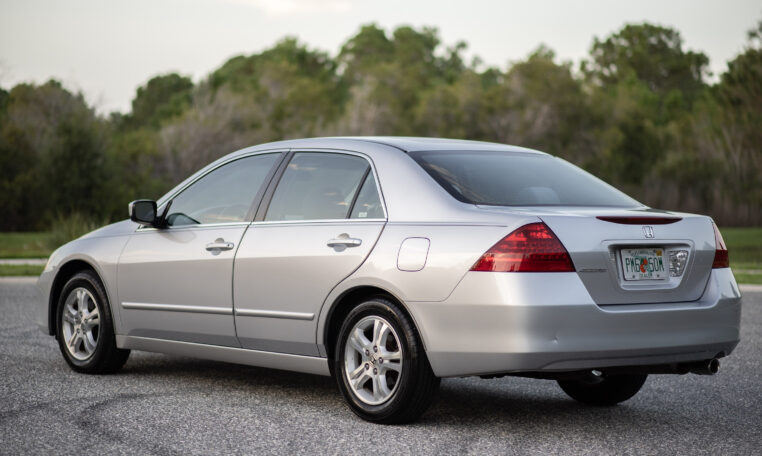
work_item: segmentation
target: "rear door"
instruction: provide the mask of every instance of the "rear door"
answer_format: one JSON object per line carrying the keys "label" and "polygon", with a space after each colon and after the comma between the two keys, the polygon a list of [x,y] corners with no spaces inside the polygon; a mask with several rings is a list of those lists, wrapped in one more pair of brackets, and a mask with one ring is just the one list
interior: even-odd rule
{"label": "rear door", "polygon": [[324,300],[333,287],[359,267],[373,248],[385,224],[386,217],[374,169],[368,158],[358,154],[330,152],[295,151],[284,169],[276,176],[277,186],[269,190],[260,212],[243,237],[235,261],[233,287],[237,336],[242,347],[259,350],[317,356],[316,333],[317,315]]}

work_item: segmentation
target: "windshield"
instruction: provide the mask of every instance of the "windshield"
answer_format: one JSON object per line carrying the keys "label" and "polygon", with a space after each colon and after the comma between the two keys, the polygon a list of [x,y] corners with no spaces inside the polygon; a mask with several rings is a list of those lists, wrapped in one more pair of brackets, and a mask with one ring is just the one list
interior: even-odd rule
{"label": "windshield", "polygon": [[583,170],[561,159],[549,155],[520,152],[427,151],[410,153],[411,157],[431,175],[443,188],[460,201],[473,204],[508,206],[594,206],[627,207],[642,206],[638,202],[615,188]]}

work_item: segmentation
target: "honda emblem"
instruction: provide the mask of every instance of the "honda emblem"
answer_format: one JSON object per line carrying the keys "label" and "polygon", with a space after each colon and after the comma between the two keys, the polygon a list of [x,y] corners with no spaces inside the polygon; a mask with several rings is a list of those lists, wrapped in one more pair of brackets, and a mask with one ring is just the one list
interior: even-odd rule
{"label": "honda emblem", "polygon": [[654,238],[654,231],[653,226],[647,226],[647,225],[642,227],[645,238]]}

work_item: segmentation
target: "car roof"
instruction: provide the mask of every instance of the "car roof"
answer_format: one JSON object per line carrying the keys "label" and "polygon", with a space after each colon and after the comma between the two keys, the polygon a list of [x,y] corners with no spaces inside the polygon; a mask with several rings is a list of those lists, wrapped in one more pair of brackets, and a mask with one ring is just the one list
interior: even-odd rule
{"label": "car roof", "polygon": [[424,137],[378,136],[347,136],[345,137],[323,137],[287,140],[270,143],[261,146],[276,147],[291,147],[295,148],[308,147],[336,147],[347,146],[351,143],[366,142],[381,144],[393,147],[405,152],[445,150],[488,151],[500,151],[523,152],[545,154],[536,150],[515,146],[489,142],[442,138]]}

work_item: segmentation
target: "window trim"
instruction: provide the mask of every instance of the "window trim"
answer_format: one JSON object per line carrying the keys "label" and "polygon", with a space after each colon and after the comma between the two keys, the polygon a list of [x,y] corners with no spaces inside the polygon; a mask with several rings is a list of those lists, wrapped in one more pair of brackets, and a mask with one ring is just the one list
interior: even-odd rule
{"label": "window trim", "polygon": [[[254,151],[232,157],[201,173],[187,182],[181,187],[176,189],[173,193],[164,196],[161,205],[157,207],[157,214],[162,213],[164,207],[175,198],[191,186],[211,173],[222,167],[239,160],[256,156],[271,154],[279,155],[265,177],[262,185],[253,198],[252,203],[243,221],[235,222],[212,223],[189,225],[170,226],[164,229],[171,230],[190,229],[212,227],[223,227],[246,226],[250,224],[261,203],[264,199],[265,194],[272,184],[273,178],[284,162],[289,155],[289,149],[271,149],[267,150]],[[159,229],[154,227],[141,225],[135,231],[158,231]]]}
{"label": "window trim", "polygon": [[[259,224],[290,224],[341,223],[354,223],[388,221],[388,216],[384,196],[380,186],[380,180],[375,165],[370,157],[363,153],[352,151],[336,149],[306,148],[290,149],[280,166],[280,168],[272,180],[257,211],[257,213],[252,223]],[[293,157],[296,153],[318,153],[356,156],[365,159],[370,168],[366,173],[364,178],[360,183],[353,198],[352,206],[344,219],[316,219],[294,220],[272,220],[266,221],[265,216],[268,210],[274,194],[287,168]],[[376,190],[378,194],[383,212],[383,218],[365,219],[350,219],[351,211],[355,203],[365,179],[372,171],[376,185]]]}
{"label": "window trim", "polygon": [[347,219],[351,219],[351,216],[354,211],[355,206],[361,192],[367,180],[371,170],[369,165],[361,178],[357,189],[354,195],[350,204],[349,205],[347,213],[345,217]]}

